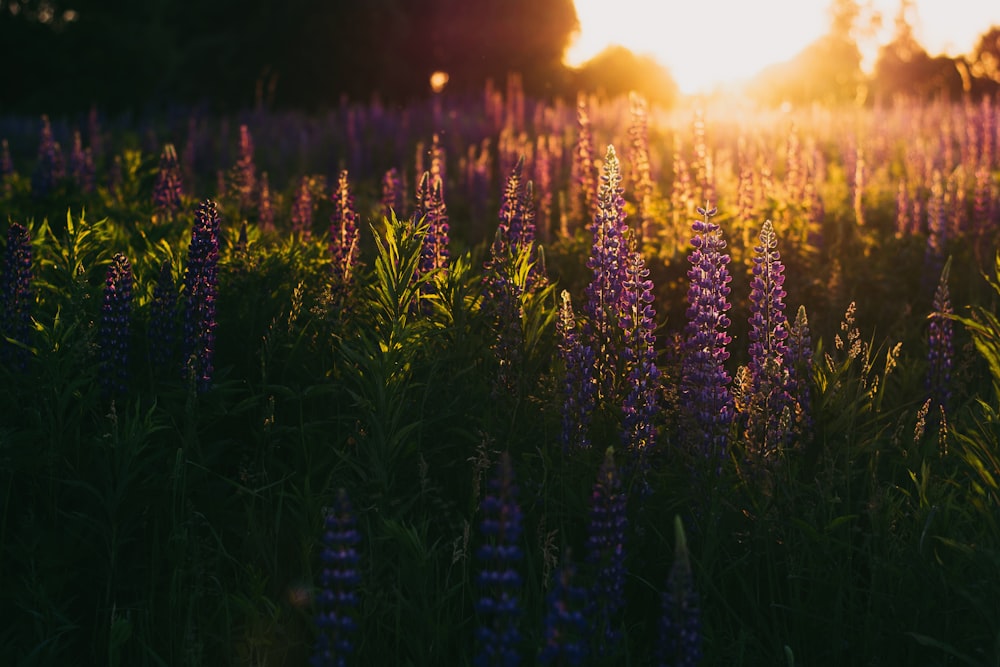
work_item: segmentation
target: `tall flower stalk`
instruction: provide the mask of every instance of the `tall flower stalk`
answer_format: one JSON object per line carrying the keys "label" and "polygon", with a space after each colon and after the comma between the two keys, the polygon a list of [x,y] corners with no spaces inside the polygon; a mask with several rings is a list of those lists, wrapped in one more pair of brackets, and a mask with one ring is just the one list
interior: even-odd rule
{"label": "tall flower stalk", "polygon": [[933,312],[929,315],[928,336],[928,369],[926,379],[926,385],[929,396],[938,405],[946,409],[949,407],[951,396],[951,374],[954,356],[953,322],[951,318],[953,311],[948,283],[951,263],[949,259],[943,268],[933,300]]}
{"label": "tall flower stalk", "polygon": [[220,219],[216,203],[212,200],[204,200],[197,206],[185,274],[184,347],[185,374],[194,380],[199,392],[207,391],[210,387],[214,373],[215,333],[217,327],[216,312],[216,303],[218,296],[218,272]]}
{"label": "tall flower stalk", "polygon": [[624,361],[628,369],[627,390],[623,405],[622,443],[626,451],[631,452],[643,473],[648,452],[655,446],[656,429],[655,419],[660,410],[658,400],[660,384],[660,371],[656,364],[655,339],[655,311],[653,307],[652,282],[649,278],[649,271],[640,252],[631,252],[625,267],[625,279],[623,284],[620,326],[624,336]]}
{"label": "tall flower stalk", "polygon": [[571,560],[568,551],[561,566],[556,572],[552,588],[546,598],[546,610],[543,635],[543,646],[538,658],[539,664],[572,667],[583,665],[588,657],[587,628],[587,621],[584,613],[587,600],[587,591],[576,583],[576,569]]}
{"label": "tall flower stalk", "polygon": [[102,314],[99,331],[100,361],[100,383],[105,397],[118,397],[127,393],[129,377],[128,371],[131,322],[133,279],[132,267],[127,257],[121,253],[117,253],[113,258],[106,274]]}
{"label": "tall flower stalk", "polygon": [[480,531],[483,541],[477,552],[480,567],[476,581],[479,596],[474,604],[478,619],[474,664],[478,667],[509,667],[520,664],[518,622],[521,614],[520,601],[522,578],[518,568],[523,556],[520,544],[522,529],[522,516],[518,501],[518,491],[509,454],[504,451],[488,484],[488,492],[479,505],[482,516]]}
{"label": "tall flower stalk", "polygon": [[787,342],[789,330],[785,309],[784,270],[777,247],[777,239],[771,220],[766,220],[759,235],[760,243],[754,249],[750,299],[749,338],[749,395],[747,401],[746,430],[748,445],[755,455],[765,458],[771,455],[788,441],[794,409],[793,402],[788,390],[789,379]]}
{"label": "tall flower stalk", "polygon": [[588,562],[593,572],[593,584],[588,612],[591,630],[591,638],[597,655],[606,656],[615,653],[623,638],[620,627],[625,603],[624,591],[626,570],[624,559],[625,528],[627,524],[626,511],[626,495],[622,488],[621,476],[614,460],[614,448],[608,448],[593,487],[587,544],[588,550]]}
{"label": "tall flower stalk", "polygon": [[352,506],[345,490],[340,489],[331,508],[326,513],[322,537],[320,559],[322,566],[316,598],[317,612],[315,621],[318,632],[310,664],[314,667],[343,667],[348,664],[348,657],[353,651],[352,637],[357,631],[356,616],[359,604],[358,590],[361,579],[358,567],[360,558],[357,550],[361,540]]}
{"label": "tall flower stalk", "polygon": [[695,667],[701,660],[703,653],[699,599],[695,589],[686,538],[682,522],[679,516],[675,518],[675,553],[666,588],[662,595],[662,613],[657,646],[657,665],[661,667]]}
{"label": "tall flower stalk", "polygon": [[168,217],[172,217],[180,210],[183,193],[181,171],[176,150],[172,144],[166,144],[162,150],[157,173],[153,188],[153,201],[154,207]]}
{"label": "tall flower stalk", "polygon": [[148,338],[151,342],[150,356],[153,367],[161,374],[171,368],[176,374],[175,359],[177,339],[176,328],[177,290],[174,280],[172,264],[168,258],[161,263],[158,279],[153,291],[153,295],[150,307]]}
{"label": "tall flower stalk", "polygon": [[29,344],[32,327],[32,313],[34,301],[34,294],[32,290],[32,251],[29,233],[26,227],[18,223],[12,223],[8,229],[2,276],[2,308],[0,324],[2,336],[3,361],[13,370],[23,371],[28,363],[28,350],[7,340],[9,339],[25,345]]}
{"label": "tall flower stalk", "polygon": [[603,400],[612,400],[616,394],[620,378],[619,361],[622,357],[622,335],[620,327],[623,288],[629,251],[628,228],[625,218],[623,190],[620,167],[614,147],[608,145],[597,202],[597,212],[591,227],[593,236],[591,254],[587,261],[592,277],[585,291],[587,299],[584,309],[588,317],[585,329],[586,338],[593,344],[599,389]]}
{"label": "tall flower stalk", "polygon": [[592,348],[581,340],[577,327],[570,295],[568,291],[562,290],[559,315],[556,323],[559,353],[565,369],[563,388],[561,443],[564,451],[574,448],[589,448],[591,443],[589,430],[595,405],[596,393],[595,379],[593,373],[594,361]]}
{"label": "tall flower stalk", "polygon": [[358,261],[358,245],[360,237],[355,207],[347,170],[340,170],[337,187],[332,196],[334,208],[331,218],[329,250],[332,263],[332,268],[335,284],[346,287],[352,280]]}
{"label": "tall flower stalk", "polygon": [[730,386],[731,379],[725,367],[729,354],[727,347],[731,340],[727,331],[731,321],[727,314],[731,306],[728,297],[730,292],[729,255],[723,253],[726,243],[718,225],[710,220],[717,213],[715,209],[698,208],[704,219],[693,222],[692,251],[689,256],[691,267],[688,272],[690,284],[687,296],[688,307],[681,373],[681,399],[687,418],[687,437],[691,449],[719,465],[727,450],[729,429],[734,418],[734,406]]}

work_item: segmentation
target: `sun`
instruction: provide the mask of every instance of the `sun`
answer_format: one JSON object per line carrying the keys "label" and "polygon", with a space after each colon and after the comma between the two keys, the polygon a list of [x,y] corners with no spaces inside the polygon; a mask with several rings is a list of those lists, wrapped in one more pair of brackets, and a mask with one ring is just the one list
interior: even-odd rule
{"label": "sun", "polygon": [[683,93],[705,92],[729,83],[747,79],[768,65],[790,59],[825,30],[824,2],[815,0],[703,0],[699,2],[682,2],[675,0],[575,0],[580,28],[564,59],[569,66],[578,66],[612,44],[619,44],[638,54],[651,56],[669,70]]}

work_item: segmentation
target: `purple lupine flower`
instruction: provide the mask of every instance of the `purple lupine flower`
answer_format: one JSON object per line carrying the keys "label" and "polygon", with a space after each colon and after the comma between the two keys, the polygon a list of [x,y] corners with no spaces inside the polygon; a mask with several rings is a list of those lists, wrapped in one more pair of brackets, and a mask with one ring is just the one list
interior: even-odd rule
{"label": "purple lupine flower", "polygon": [[948,232],[947,223],[947,208],[945,198],[945,185],[940,170],[934,170],[931,191],[928,203],[927,238],[925,251],[924,270],[925,293],[930,292],[932,276],[940,275],[943,266],[944,252]]}
{"label": "purple lupine flower", "polygon": [[787,348],[788,358],[786,366],[788,370],[788,392],[795,403],[795,429],[800,439],[807,439],[812,427],[811,390],[813,355],[811,335],[805,306],[800,306],[790,329]]}
{"label": "purple lupine flower", "polygon": [[565,378],[563,388],[561,443],[564,451],[577,447],[589,448],[591,444],[589,430],[596,399],[596,383],[593,376],[594,362],[591,346],[583,344],[576,330],[576,324],[569,291],[563,290],[561,294],[561,305],[556,325],[557,331],[559,353],[565,368]]}
{"label": "purple lupine flower", "polygon": [[74,184],[81,192],[88,193],[93,192],[95,179],[95,172],[92,153],[89,148],[85,151],[82,145],[82,139],[80,131],[75,131],[73,135],[73,143],[68,162],[68,174]]}
{"label": "purple lupine flower", "polygon": [[694,667],[700,663],[703,654],[702,646],[701,618],[698,595],[695,589],[686,539],[681,519],[678,515],[675,519],[675,553],[666,588],[662,595],[662,613],[657,648],[656,664],[662,667]]}
{"label": "purple lupine flower", "polygon": [[553,137],[550,135],[537,137],[533,167],[532,180],[538,192],[538,236],[540,241],[544,243],[552,240],[553,183],[554,155],[555,149],[550,145],[555,142]]}
{"label": "purple lupine flower", "polygon": [[216,314],[216,303],[218,296],[218,274],[220,219],[216,202],[212,200],[204,200],[197,206],[185,274],[184,351],[185,372],[195,381],[199,392],[207,391],[210,387],[214,372],[215,332],[217,327]]}
{"label": "purple lupine flower", "polygon": [[613,146],[608,145],[597,203],[598,207],[592,226],[593,242],[587,266],[592,272],[592,278],[585,291],[586,297],[585,311],[588,317],[585,328],[586,339],[594,346],[598,384],[602,397],[607,400],[613,399],[617,386],[620,381],[618,363],[622,356],[621,331],[619,327],[622,288],[625,278],[625,266],[629,250],[625,218],[623,190],[619,163]]}
{"label": "purple lupine flower", "polygon": [[629,97],[630,105],[630,122],[628,130],[630,141],[630,178],[637,207],[638,231],[641,239],[645,241],[651,237],[653,232],[652,225],[653,221],[649,210],[653,193],[653,183],[650,171],[648,131],[648,106],[646,100],[636,93],[632,92]]}
{"label": "purple lupine flower", "polygon": [[630,253],[625,269],[625,278],[622,288],[621,319],[619,323],[624,335],[624,366],[628,369],[627,392],[622,405],[623,415],[622,444],[633,455],[638,472],[642,475],[649,451],[654,447],[656,434],[655,419],[660,410],[658,399],[660,388],[660,371],[656,364],[655,339],[655,313],[652,294],[653,284],[641,253],[637,251]]}
{"label": "purple lupine flower", "polygon": [[309,185],[309,177],[303,176],[300,181],[299,187],[292,203],[291,214],[291,224],[293,233],[297,234],[302,240],[306,240],[310,239],[313,222],[313,199]]}
{"label": "purple lupine flower", "polygon": [[268,172],[262,172],[259,184],[258,203],[258,220],[262,231],[273,231],[274,227],[274,210],[271,191],[270,189]]}
{"label": "purple lupine flower", "polygon": [[424,172],[417,189],[417,202],[415,217],[424,221],[428,228],[421,251],[420,270],[422,274],[437,269],[446,268],[449,256],[449,222],[447,208],[443,198],[443,184],[439,175],[434,175],[429,172]]}
{"label": "purple lupine flower", "polygon": [[933,311],[929,317],[928,344],[928,368],[926,380],[927,391],[932,399],[939,405],[948,409],[951,396],[951,374],[954,356],[953,323],[950,317],[953,313],[948,284],[950,265],[950,260],[943,268],[933,300]]}
{"label": "purple lupine flower", "polygon": [[385,172],[382,181],[380,204],[380,208],[381,216],[387,220],[392,218],[392,213],[395,212],[399,218],[405,214],[402,208],[403,201],[402,194],[402,186],[398,171],[394,166]]}
{"label": "purple lupine flower", "polygon": [[787,345],[788,323],[785,313],[784,267],[777,249],[777,239],[771,220],[766,220],[759,235],[760,243],[754,249],[750,299],[749,337],[749,395],[747,401],[747,443],[759,456],[768,457],[788,441],[794,405],[788,389]]}
{"label": "purple lupine flower", "polygon": [[733,399],[729,388],[730,380],[725,364],[729,357],[727,347],[731,339],[727,332],[730,322],[727,313],[731,305],[728,300],[731,278],[728,271],[729,255],[723,253],[726,243],[718,225],[710,221],[717,209],[698,208],[704,219],[693,222],[694,236],[691,241],[693,249],[689,256],[691,267],[688,272],[690,281],[681,373],[681,399],[689,420],[687,436],[692,447],[707,459],[720,464],[726,450],[729,429],[734,417]]}
{"label": "purple lupine flower", "polygon": [[65,176],[65,168],[59,143],[55,142],[50,122],[47,115],[43,115],[37,161],[31,179],[33,197],[41,198],[49,195]]}
{"label": "purple lupine flower", "polygon": [[586,608],[587,590],[574,583],[576,569],[570,559],[569,549],[563,563],[556,573],[553,586],[547,597],[547,609],[544,621],[543,646],[538,657],[538,662],[543,665],[576,666],[583,665],[588,656]]}
{"label": "purple lupine flower", "polygon": [[597,174],[594,162],[592,134],[586,99],[582,93],[578,96],[577,107],[577,125],[578,135],[571,165],[570,200],[570,216],[574,225],[585,225],[589,228],[593,223],[597,196]]}
{"label": "purple lupine flower", "polygon": [[499,212],[499,222],[491,253],[495,258],[511,252],[515,252],[520,237],[523,224],[523,202],[522,174],[524,163],[524,158],[522,154],[512,169],[507,179],[505,189],[502,195],[501,206]]}
{"label": "purple lupine flower", "polygon": [[150,309],[148,338],[151,343],[151,360],[155,369],[161,373],[171,368],[175,373],[177,369],[173,366],[177,341],[176,330],[177,289],[174,280],[171,261],[167,259],[162,262],[157,282],[154,288]]}
{"label": "purple lupine flower", "polygon": [[587,543],[588,553],[588,563],[593,570],[593,581],[588,608],[588,617],[596,655],[605,656],[613,654],[622,638],[620,624],[625,602],[624,593],[626,569],[624,559],[625,528],[627,524],[626,511],[626,495],[622,487],[621,478],[614,460],[614,449],[608,447],[592,491]]}
{"label": "purple lupine flower", "polygon": [[173,145],[168,143],[164,147],[161,153],[158,170],[153,188],[153,204],[156,209],[170,218],[180,210],[183,192],[180,167],[176,151]]}
{"label": "purple lupine flower", "polygon": [[347,656],[353,652],[352,636],[357,632],[356,614],[359,604],[358,590],[361,578],[358,568],[359,556],[357,549],[361,540],[352,506],[345,490],[339,489],[332,508],[326,511],[320,558],[322,564],[316,596],[317,614],[315,621],[318,633],[310,663],[313,667],[343,667],[348,664]]}
{"label": "purple lupine flower", "polygon": [[[2,308],[0,324],[2,336],[24,344],[29,342],[32,329],[32,315],[34,296],[31,288],[32,276],[32,251],[29,233],[26,227],[18,223],[12,223],[8,229],[2,276]],[[3,361],[12,369],[23,371],[27,365],[28,350],[2,339]]]}
{"label": "purple lupine flower", "polygon": [[521,299],[530,284],[519,277],[518,263],[525,260],[530,249],[518,246],[519,238],[512,235],[512,227],[521,229],[523,217],[523,200],[521,182],[521,167],[523,163],[519,161],[509,175],[499,214],[499,222],[490,251],[490,255],[484,264],[483,280],[486,299],[486,309],[492,317],[496,338],[493,348],[499,363],[499,371],[494,393],[511,393],[514,389],[516,370],[519,366],[523,340]]}
{"label": "purple lupine flower", "polygon": [[106,275],[102,314],[98,337],[100,349],[100,383],[105,397],[117,397],[126,394],[128,386],[129,343],[130,339],[133,279],[132,268],[127,256],[117,252],[108,268]]}
{"label": "purple lupine flower", "polygon": [[240,134],[237,160],[233,168],[231,189],[238,199],[240,211],[245,213],[250,207],[256,187],[256,174],[254,160],[254,144],[247,125],[241,124],[239,130]]}
{"label": "purple lupine flower", "polygon": [[483,516],[480,526],[483,543],[476,552],[480,567],[476,580],[479,596],[475,603],[478,622],[476,633],[476,654],[474,660],[476,667],[510,667],[520,664],[519,646],[520,638],[518,627],[522,578],[518,568],[523,556],[520,544],[522,529],[522,515],[517,499],[518,492],[509,453],[505,452],[501,455],[494,475],[488,483],[489,490],[479,506]]}
{"label": "purple lupine flower", "polygon": [[329,252],[331,257],[333,274],[337,284],[345,285],[351,282],[353,274],[358,262],[359,229],[357,223],[357,214],[354,207],[354,199],[351,189],[347,170],[340,170],[337,187],[332,196],[334,208],[331,218]]}

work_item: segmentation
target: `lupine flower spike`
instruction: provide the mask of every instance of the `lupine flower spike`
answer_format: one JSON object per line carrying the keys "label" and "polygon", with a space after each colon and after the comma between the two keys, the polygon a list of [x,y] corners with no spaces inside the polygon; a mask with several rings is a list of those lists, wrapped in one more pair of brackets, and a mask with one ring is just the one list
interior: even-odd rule
{"label": "lupine flower spike", "polygon": [[625,529],[627,524],[626,511],[626,496],[622,488],[621,477],[614,460],[614,448],[608,448],[593,488],[591,503],[591,513],[588,540],[588,562],[593,570],[593,586],[588,607],[588,614],[595,651],[598,655],[605,656],[615,653],[622,639],[621,627],[621,614],[624,608],[625,565],[624,556]]}
{"label": "lupine flower spike", "polygon": [[681,519],[678,515],[675,519],[675,556],[667,582],[667,586],[662,596],[662,615],[657,650],[658,654],[656,664],[662,667],[695,667],[702,659],[702,642],[700,613],[698,596],[695,590],[685,533]]}
{"label": "lupine flower spike", "polygon": [[309,180],[307,176],[302,176],[291,209],[291,224],[293,233],[297,234],[302,241],[310,239],[313,222],[313,199],[309,185]]}
{"label": "lupine flower spike", "polygon": [[592,225],[593,241],[587,264],[593,275],[585,291],[587,299],[585,309],[588,317],[585,332],[588,341],[592,343],[596,357],[598,381],[603,400],[612,400],[620,380],[618,363],[622,356],[622,335],[618,323],[621,318],[622,292],[629,249],[620,167],[614,147],[609,144],[606,156],[597,202],[598,209]]}
{"label": "lupine flower spike", "polygon": [[785,313],[784,269],[777,247],[777,239],[770,219],[764,223],[760,233],[760,244],[754,248],[750,299],[749,338],[749,368],[750,394],[747,400],[747,444],[759,457],[768,457],[787,441],[794,408],[788,391],[789,375],[787,364],[788,322]]}
{"label": "lupine flower spike", "polygon": [[[27,345],[32,329],[32,315],[34,296],[31,288],[32,276],[32,252],[28,229],[19,223],[12,223],[8,229],[2,276],[2,312],[0,312],[0,333],[5,338]],[[0,340],[3,352],[3,361],[13,370],[23,371],[27,364],[29,351],[5,340]]]}
{"label": "lupine flower spike", "polygon": [[176,329],[177,290],[175,285],[171,261],[165,259],[161,264],[159,276],[153,294],[150,311],[148,338],[152,342],[150,353],[152,364],[161,373],[171,367],[175,355],[177,338]]}
{"label": "lupine flower spike", "polygon": [[216,203],[212,200],[205,200],[197,206],[185,275],[184,360],[186,374],[194,379],[199,392],[207,391],[210,387],[214,372],[215,332],[217,324],[216,317],[216,303],[218,295],[218,272],[220,219]]}
{"label": "lupine flower spike", "polygon": [[568,548],[562,565],[556,572],[552,588],[547,597],[547,608],[544,624],[544,643],[538,658],[539,664],[572,667],[583,665],[588,655],[587,634],[587,623],[584,611],[587,599],[586,590],[575,583],[576,569],[570,559],[570,553]]}
{"label": "lupine flower spike", "polygon": [[158,171],[153,188],[153,206],[169,218],[178,212],[181,206],[181,200],[183,193],[180,166],[175,148],[172,144],[166,144],[161,154]]}
{"label": "lupine flower spike", "polygon": [[628,370],[627,389],[622,408],[623,412],[622,444],[626,450],[631,453],[635,470],[643,480],[649,452],[655,445],[656,430],[655,419],[660,410],[658,399],[660,392],[660,371],[656,364],[655,337],[655,311],[653,307],[652,282],[641,253],[637,251],[631,253],[625,267],[625,279],[623,283],[620,326],[624,336],[624,365]]}
{"label": "lupine flower spike", "polygon": [[336,284],[344,286],[351,282],[357,264],[358,254],[359,231],[353,197],[347,171],[341,169],[337,187],[332,196],[334,208],[331,218],[329,250],[332,262],[332,270]]}
{"label": "lupine flower spike", "polygon": [[38,152],[38,156],[31,182],[33,197],[42,198],[48,195],[59,183],[65,177],[65,167],[61,150],[59,144],[55,142],[49,118],[43,114]]}
{"label": "lupine flower spike", "polygon": [[512,667],[520,664],[518,621],[520,617],[520,601],[522,577],[518,569],[523,556],[520,544],[522,529],[522,517],[517,498],[518,490],[513,477],[513,469],[509,454],[504,452],[489,483],[489,491],[480,504],[482,515],[480,530],[483,541],[477,552],[480,569],[476,580],[479,596],[475,604],[478,620],[476,635],[476,652],[474,663],[477,667]]}
{"label": "lupine flower spike", "polygon": [[133,280],[132,267],[127,257],[121,253],[117,253],[113,258],[106,275],[102,315],[99,332],[100,358],[100,383],[105,397],[123,396],[128,389],[129,342],[130,338]]}
{"label": "lupine flower spike", "polygon": [[565,375],[563,397],[561,443],[564,451],[577,447],[590,448],[589,428],[596,399],[596,385],[593,373],[594,363],[592,348],[582,341],[576,329],[576,322],[569,292],[564,289],[561,294],[561,302],[558,320],[556,324],[559,343],[559,352],[565,368]]}
{"label": "lupine flower spike", "polygon": [[316,625],[319,632],[310,663],[313,667],[342,667],[348,664],[347,658],[353,651],[352,637],[357,630],[356,615],[359,603],[358,590],[361,578],[358,568],[359,556],[357,549],[361,541],[351,503],[345,489],[340,489],[333,505],[326,513],[320,558],[322,566],[316,599],[317,607]]}
{"label": "lupine flower spike", "polygon": [[950,317],[953,313],[948,284],[951,260],[949,257],[942,271],[933,301],[933,311],[929,317],[928,346],[928,369],[926,383],[929,396],[940,406],[948,410],[951,396],[951,375],[954,354],[953,323]]}
{"label": "lupine flower spike", "polygon": [[728,315],[730,304],[728,298],[731,278],[728,271],[729,255],[723,253],[726,244],[718,225],[710,221],[716,212],[716,208],[706,209],[699,207],[698,211],[705,217],[693,223],[694,236],[691,242],[694,248],[689,257],[690,262],[687,319],[682,363],[681,398],[688,417],[690,446],[706,458],[720,465],[727,448],[729,428],[734,416],[733,399],[730,390],[730,377],[725,367],[729,354],[727,347],[731,339],[727,332],[730,322]]}

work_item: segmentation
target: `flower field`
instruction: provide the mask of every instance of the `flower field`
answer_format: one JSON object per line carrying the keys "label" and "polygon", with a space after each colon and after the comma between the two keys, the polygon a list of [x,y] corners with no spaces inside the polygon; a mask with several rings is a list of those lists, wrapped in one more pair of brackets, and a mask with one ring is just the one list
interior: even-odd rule
{"label": "flower field", "polygon": [[1000,98],[859,108],[762,111],[712,103],[659,111],[639,96],[546,101],[527,98],[515,77],[474,97],[442,94],[404,107],[347,103],[318,115],[258,110],[226,117],[184,108],[146,116],[0,117],[0,263],[0,665],[997,665],[1000,659]]}

